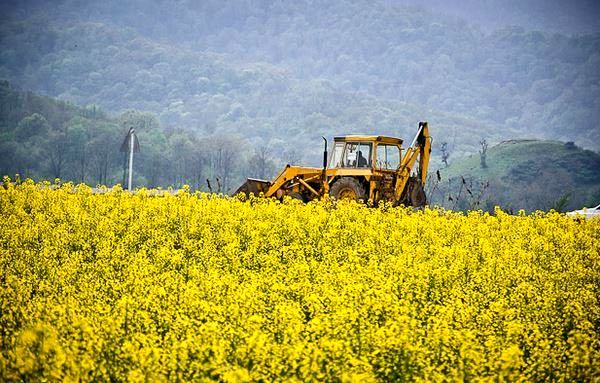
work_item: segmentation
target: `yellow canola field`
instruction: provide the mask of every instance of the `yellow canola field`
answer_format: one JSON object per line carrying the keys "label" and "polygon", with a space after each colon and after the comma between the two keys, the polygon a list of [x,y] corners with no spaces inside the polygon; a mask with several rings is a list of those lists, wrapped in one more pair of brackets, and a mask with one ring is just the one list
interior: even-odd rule
{"label": "yellow canola field", "polygon": [[127,381],[131,382],[196,381],[341,381],[600,381],[600,220],[578,221],[553,212],[514,216],[498,210],[492,215],[480,212],[465,214],[433,209],[418,212],[386,206],[371,209],[361,204],[329,201],[307,203],[254,199],[250,201],[183,192],[157,197],[142,189],[134,195],[118,190],[93,195],[88,187],[68,184],[55,189],[28,181],[22,184],[0,186],[0,381]]}

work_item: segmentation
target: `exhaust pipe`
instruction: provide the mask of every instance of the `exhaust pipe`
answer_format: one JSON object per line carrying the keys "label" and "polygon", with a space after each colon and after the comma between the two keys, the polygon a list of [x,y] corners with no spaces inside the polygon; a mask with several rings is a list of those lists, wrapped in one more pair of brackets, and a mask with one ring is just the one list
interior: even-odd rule
{"label": "exhaust pipe", "polygon": [[328,155],[328,144],[327,140],[323,135],[322,137],[324,141],[324,146],[323,165],[323,169],[324,171],[327,167]]}

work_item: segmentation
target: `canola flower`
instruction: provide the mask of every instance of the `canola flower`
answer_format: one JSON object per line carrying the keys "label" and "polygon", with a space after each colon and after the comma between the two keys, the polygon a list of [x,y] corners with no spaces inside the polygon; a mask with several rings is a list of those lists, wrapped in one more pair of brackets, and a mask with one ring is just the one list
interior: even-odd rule
{"label": "canola flower", "polygon": [[353,202],[317,201],[309,203],[252,198],[248,200],[185,192],[158,197],[143,189],[132,195],[117,188],[93,195],[89,186],[67,184],[54,188],[29,181],[16,185],[6,179],[0,191],[0,381],[95,381],[151,382],[222,381],[363,382],[392,381],[600,381],[600,220],[576,221],[556,212],[510,215],[498,209],[493,215],[476,211],[465,214],[430,208],[420,212],[385,205],[373,209]]}

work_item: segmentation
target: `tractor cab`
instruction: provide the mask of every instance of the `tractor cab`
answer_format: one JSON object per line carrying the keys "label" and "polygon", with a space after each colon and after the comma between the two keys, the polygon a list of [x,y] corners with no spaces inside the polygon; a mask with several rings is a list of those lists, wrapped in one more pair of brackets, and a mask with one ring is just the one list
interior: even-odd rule
{"label": "tractor cab", "polygon": [[401,148],[402,140],[397,138],[382,136],[366,136],[350,135],[352,136],[335,137],[333,150],[328,165],[328,169],[345,168],[362,168],[386,170],[391,170],[395,171],[399,166],[401,159]]}

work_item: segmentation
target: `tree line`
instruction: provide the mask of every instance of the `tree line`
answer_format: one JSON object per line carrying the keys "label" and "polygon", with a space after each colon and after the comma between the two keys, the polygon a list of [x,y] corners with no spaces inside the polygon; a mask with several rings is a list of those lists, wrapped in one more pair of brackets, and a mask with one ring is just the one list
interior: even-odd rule
{"label": "tree line", "polygon": [[29,92],[19,92],[11,89],[8,81],[4,80],[0,82],[0,174],[12,176],[18,174],[22,178],[27,178],[52,180],[56,178],[93,185],[111,185],[124,182],[126,161],[126,154],[119,150],[129,128],[134,127],[139,138],[141,149],[134,162],[134,185],[150,187],[180,187],[185,184],[197,189],[207,190],[207,179],[212,181],[214,191],[227,192],[234,188],[247,176],[270,178],[276,167],[267,147],[255,147],[239,136],[218,134],[203,136],[188,130],[163,128],[154,114],[132,110],[128,110],[112,118],[96,106],[83,108]]}

